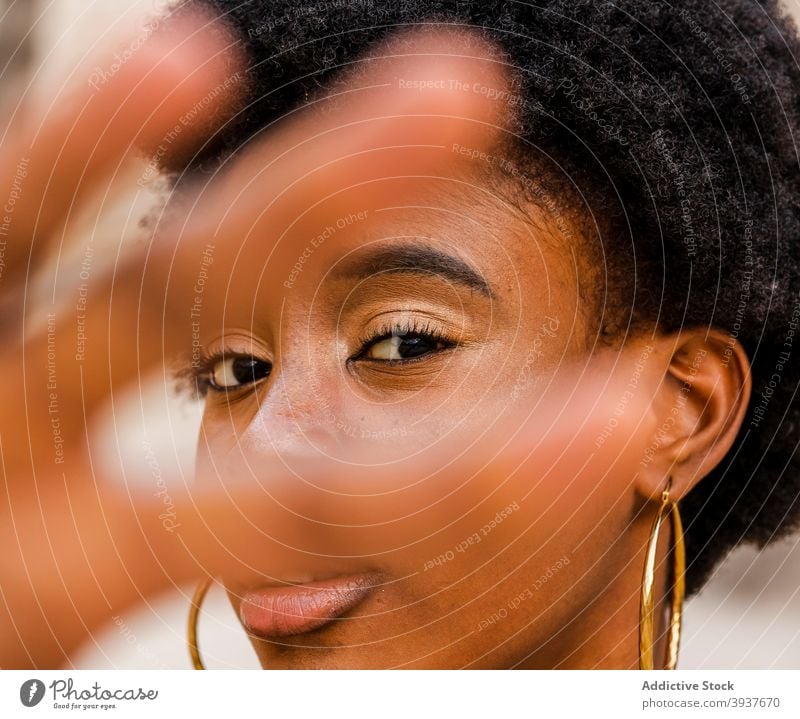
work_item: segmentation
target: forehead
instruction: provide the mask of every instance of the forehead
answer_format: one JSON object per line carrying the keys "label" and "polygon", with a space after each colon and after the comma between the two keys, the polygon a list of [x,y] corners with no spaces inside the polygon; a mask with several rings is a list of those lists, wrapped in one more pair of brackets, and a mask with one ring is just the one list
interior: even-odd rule
{"label": "forehead", "polygon": [[[363,255],[380,255],[383,248],[404,246],[428,248],[432,271],[436,269],[436,254],[448,254],[465,260],[501,289],[514,286],[516,275],[536,271],[547,285],[549,272],[571,271],[573,239],[545,208],[529,202],[524,208],[483,172],[466,175],[435,178],[375,178],[363,183],[339,185],[335,176],[323,185],[311,183],[305,192],[297,185],[288,189],[287,196],[268,197],[259,193],[257,185],[251,185],[215,213],[205,211],[201,231],[214,234],[227,246],[237,246],[239,253],[237,264],[240,272],[260,268],[271,279],[267,284],[297,291],[309,283],[313,285],[334,275],[341,265],[354,262]],[[423,252],[416,252],[420,265],[427,263]]]}

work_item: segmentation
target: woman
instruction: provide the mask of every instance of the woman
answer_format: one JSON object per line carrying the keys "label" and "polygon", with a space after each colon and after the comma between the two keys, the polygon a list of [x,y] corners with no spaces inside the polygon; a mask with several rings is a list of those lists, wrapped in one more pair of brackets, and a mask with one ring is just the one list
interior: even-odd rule
{"label": "woman", "polygon": [[[793,527],[797,512],[794,334],[800,307],[792,285],[798,269],[791,245],[800,226],[794,139],[800,109],[797,32],[775,3],[738,0],[677,10],[666,4],[516,3],[338,3],[299,8],[290,3],[193,0],[174,13],[173,23],[195,10],[221,17],[242,69],[233,109],[211,115],[213,130],[188,149],[159,145],[150,160],[174,176],[175,188],[156,234],[175,256],[145,268],[142,303],[168,322],[164,347],[184,353],[182,375],[205,400],[198,481],[217,499],[249,479],[253,507],[237,495],[234,506],[257,512],[269,554],[230,540],[231,515],[214,527],[228,558],[207,559],[203,566],[225,586],[265,668],[464,667],[601,668],[674,666],[682,594],[697,591],[717,562],[739,541],[766,542]],[[169,578],[192,576],[181,566]]]}

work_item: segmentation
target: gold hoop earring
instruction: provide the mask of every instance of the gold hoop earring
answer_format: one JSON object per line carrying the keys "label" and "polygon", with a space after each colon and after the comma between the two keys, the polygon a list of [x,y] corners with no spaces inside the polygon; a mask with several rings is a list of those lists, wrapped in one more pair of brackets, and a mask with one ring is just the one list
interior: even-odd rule
{"label": "gold hoop earring", "polygon": [[640,601],[639,647],[639,669],[653,670],[654,625],[656,560],[658,541],[661,527],[667,513],[670,512],[673,537],[672,594],[670,608],[668,638],[665,655],[665,669],[674,670],[677,664],[682,616],[682,609],[685,590],[685,550],[682,523],[677,503],[670,500],[671,478],[662,494],[660,507],[653,523],[647,550],[642,582]]}
{"label": "gold hoop earring", "polygon": [[211,578],[202,581],[197,587],[192,598],[190,608],[188,622],[188,647],[194,670],[205,670],[206,668],[200,655],[197,636],[198,619],[201,606],[213,582]]}

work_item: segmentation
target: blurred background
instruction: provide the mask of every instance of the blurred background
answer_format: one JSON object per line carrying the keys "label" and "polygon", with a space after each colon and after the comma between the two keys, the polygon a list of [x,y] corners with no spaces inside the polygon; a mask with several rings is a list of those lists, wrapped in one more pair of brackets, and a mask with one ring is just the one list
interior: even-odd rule
{"label": "blurred background", "polygon": [[[800,668],[800,537],[794,537],[763,550],[742,546],[721,566],[701,593],[686,604],[680,668],[722,669],[727,668]],[[114,42],[113,38],[142,31],[169,0],[0,0],[0,105],[5,113],[13,112],[22,96],[45,101],[73,75],[86,78],[92,69],[91,59],[94,49]],[[148,482],[153,486],[169,477],[191,478],[195,443],[201,408],[174,393],[171,378],[159,376],[150,378],[143,403],[137,396],[117,398],[105,417],[98,417],[95,432],[97,470],[126,482]],[[117,618],[72,660],[76,668],[190,668],[185,630],[192,587],[182,587]],[[214,588],[206,601],[200,625],[201,648],[208,668],[255,668],[259,666],[249,644],[221,589]],[[87,243],[106,252],[106,261],[113,261],[118,249],[135,240],[140,230],[129,197],[105,203],[100,213],[79,219],[69,231],[76,247],[74,262],[78,262]],[[158,197],[137,187],[135,202],[143,216]],[[786,8],[800,20],[800,0],[786,0]]]}

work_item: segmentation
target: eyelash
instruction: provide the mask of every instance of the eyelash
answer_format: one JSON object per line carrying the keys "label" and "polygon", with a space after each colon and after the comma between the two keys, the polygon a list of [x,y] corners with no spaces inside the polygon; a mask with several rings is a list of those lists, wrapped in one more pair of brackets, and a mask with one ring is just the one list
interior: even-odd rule
{"label": "eyelash", "polygon": [[211,392],[233,396],[240,390],[250,385],[227,389],[216,387],[212,379],[214,367],[220,360],[256,357],[243,353],[239,353],[222,350],[211,352],[201,348],[198,357],[194,358],[190,367],[179,373],[179,378],[186,384],[191,395],[195,399],[203,399]]}
{"label": "eyelash", "polygon": [[389,360],[375,360],[369,359],[364,356],[371,346],[394,336],[417,335],[445,345],[440,351],[454,347],[457,342],[443,333],[428,321],[423,322],[414,318],[403,322],[389,321],[383,327],[373,331],[370,335],[362,337],[358,342],[360,349],[349,361],[363,360],[397,365],[416,362],[425,359],[427,355],[411,359]]}
{"label": "eyelash", "polygon": [[[457,343],[427,321],[422,322],[414,319],[401,322],[387,322],[385,326],[358,340],[359,351],[347,361],[357,361],[362,360],[397,365],[416,362],[425,359],[427,355],[415,358],[395,360],[377,360],[364,357],[373,345],[395,336],[416,335],[439,343],[444,346],[440,351],[454,347]],[[185,386],[194,399],[203,399],[211,392],[234,394],[238,388],[225,390],[217,388],[211,379],[215,365],[222,360],[240,357],[249,357],[250,355],[221,351],[209,352],[202,349],[199,356],[195,358],[187,369],[178,372],[178,381]],[[242,389],[249,385],[243,385]]]}

